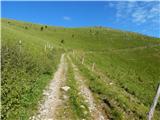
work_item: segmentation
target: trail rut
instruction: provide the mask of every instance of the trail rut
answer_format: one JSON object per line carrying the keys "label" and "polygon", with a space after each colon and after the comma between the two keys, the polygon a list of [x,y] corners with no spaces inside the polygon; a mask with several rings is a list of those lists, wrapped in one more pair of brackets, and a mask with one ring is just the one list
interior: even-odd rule
{"label": "trail rut", "polygon": [[105,117],[101,109],[101,108],[96,105],[94,98],[91,91],[89,89],[85,84],[84,79],[80,74],[78,69],[77,66],[72,63],[73,71],[74,69],[75,80],[77,80],[80,86],[78,87],[80,87],[80,91],[83,96],[85,100],[88,104],[88,107],[91,114],[92,119],[95,120],[108,120],[106,116]]}
{"label": "trail rut", "polygon": [[53,120],[57,119],[55,117],[56,107],[61,103],[61,99],[59,98],[60,96],[60,88],[62,84],[66,79],[67,63],[66,65],[65,58],[64,59],[65,55],[66,54],[62,54],[59,66],[58,65],[58,70],[55,72],[54,77],[47,89],[45,90],[43,94],[44,94],[44,100],[40,105],[37,115],[33,116],[31,120]]}

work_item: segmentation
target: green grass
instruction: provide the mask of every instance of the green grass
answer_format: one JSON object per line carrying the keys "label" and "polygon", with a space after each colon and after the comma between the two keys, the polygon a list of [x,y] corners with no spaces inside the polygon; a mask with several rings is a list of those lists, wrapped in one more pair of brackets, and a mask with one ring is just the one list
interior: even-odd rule
{"label": "green grass", "polygon": [[134,95],[139,98],[141,102],[147,106],[149,106],[151,103],[155,94],[160,77],[160,61],[159,50],[160,52],[160,47],[155,47],[157,48],[150,48],[141,50],[131,51],[120,51],[114,52],[110,51],[102,53],[98,53],[94,52],[94,53],[85,54],[85,62],[91,66],[93,62],[96,64],[97,69],[101,69],[102,72],[107,75],[110,79],[115,81],[119,86],[125,89],[129,93]]}
{"label": "green grass", "polygon": [[[96,94],[97,97],[101,102],[106,104],[106,110],[109,115],[110,119],[118,120],[133,119],[146,119],[146,116],[148,111],[148,107],[143,104],[138,98],[133,95],[127,93],[123,88],[119,87],[119,85],[115,84],[115,82],[110,80],[107,78],[105,78],[99,74],[92,71],[87,68],[86,65],[82,65],[82,64],[74,60],[80,69],[81,73],[88,79],[87,83],[91,91]],[[159,112],[157,110],[155,113],[155,120],[158,120],[159,117],[158,116]],[[114,84],[110,85],[111,81]]]}
{"label": "green grass", "polygon": [[[30,39],[34,39],[34,37],[38,38],[38,40],[32,42],[37,42],[41,41],[42,42],[38,44],[43,44],[43,45],[48,42],[53,45],[57,47],[62,47],[65,49],[77,49],[95,51],[102,51],[114,49],[128,48],[132,47],[148,45],[160,44],[160,42],[158,38],[154,38],[133,33],[129,32],[124,32],[116,30],[105,28],[97,28],[93,27],[83,28],[71,28],[53,27],[47,26],[49,27],[41,31],[40,28],[42,25],[38,25],[30,23],[26,23],[17,21],[2,19],[2,30],[5,29],[11,32],[12,33],[7,32],[6,34],[12,35],[14,31],[22,34],[20,35],[26,38],[26,42]],[[65,44],[61,44],[61,42],[59,42],[63,39]],[[22,27],[27,26],[29,26],[27,30]],[[11,23],[9,24],[6,22],[10,21]],[[74,37],[71,36],[74,35]]]}
{"label": "green grass", "polygon": [[[145,119],[146,114],[148,111],[156,91],[157,86],[160,81],[160,47],[158,46],[160,43],[160,39],[130,32],[125,32],[118,30],[114,30],[110,28],[98,27],[74,28],[69,28],[50,26],[45,27],[45,25],[36,24],[6,19],[1,19],[2,23],[2,44],[2,115],[2,119],[17,119],[21,117],[26,119],[36,111],[37,102],[42,96],[42,92],[41,92],[48,83],[55,70],[60,58],[60,54],[65,51],[66,52],[74,51],[79,64],[84,56],[85,60],[84,64],[90,67],[95,63],[95,70],[100,72],[109,78],[108,82],[113,82],[114,90],[105,84],[100,75],[95,74],[83,66],[79,65],[83,74],[88,78],[88,85],[92,91],[100,97],[99,99],[103,102],[105,101],[108,104],[106,108],[109,112],[111,118],[117,119],[130,119],[134,118],[139,119]],[[160,113],[160,102],[159,102],[156,109],[156,114]],[[77,104],[75,98],[70,99],[73,105]],[[73,79],[68,83],[74,88]],[[73,78],[72,71],[70,69],[69,78]],[[37,89],[37,91],[29,92],[31,89]],[[72,92],[69,94],[74,95],[77,91]],[[40,95],[35,95],[39,90]],[[32,94],[36,96],[34,100]],[[132,98],[134,102],[129,102]],[[147,48],[143,48],[143,46],[148,46]],[[41,31],[42,26],[45,28]],[[78,115],[79,110],[75,113]],[[79,108],[75,105],[77,109]]]}
{"label": "green grass", "polygon": [[[13,31],[8,27],[7,29],[3,28],[3,22],[2,25],[2,62],[1,66],[2,78],[1,86],[2,92],[2,111],[1,118],[5,120],[22,119],[27,120],[37,109],[38,101],[42,98],[42,94],[44,89],[51,79],[59,61],[62,50],[57,48],[48,48],[44,51],[44,45],[43,45],[38,37],[34,37],[20,32],[13,29]],[[19,41],[21,41],[21,45]]]}

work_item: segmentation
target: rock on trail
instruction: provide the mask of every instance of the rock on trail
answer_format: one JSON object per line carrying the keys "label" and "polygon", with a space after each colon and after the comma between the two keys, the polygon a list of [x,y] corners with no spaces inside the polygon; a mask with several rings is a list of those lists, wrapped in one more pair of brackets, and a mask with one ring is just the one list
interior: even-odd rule
{"label": "rock on trail", "polygon": [[36,115],[31,118],[31,120],[53,120],[57,119],[55,117],[56,107],[61,103],[61,99],[59,98],[60,96],[60,89],[62,84],[66,79],[67,64],[64,57],[65,57],[65,54],[62,54],[59,66],[58,65],[58,70],[55,72],[53,80],[51,82],[46,90],[45,90],[43,94],[44,96],[44,101],[40,104],[39,109]]}

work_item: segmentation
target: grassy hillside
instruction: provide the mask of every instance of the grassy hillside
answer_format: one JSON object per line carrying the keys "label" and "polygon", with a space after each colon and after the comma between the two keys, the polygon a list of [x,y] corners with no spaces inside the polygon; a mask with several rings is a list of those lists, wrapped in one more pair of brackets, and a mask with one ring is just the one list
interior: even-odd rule
{"label": "grassy hillside", "polygon": [[28,119],[28,117],[36,111],[38,102],[42,96],[43,90],[52,78],[53,74],[56,69],[59,62],[60,56],[63,50],[59,48],[53,47],[49,47],[53,44],[48,45],[47,41],[43,39],[39,36],[35,36],[31,34],[27,33],[21,29],[19,31],[18,23],[12,21],[10,25],[6,20],[2,21],[2,67],[2,83],[1,81],[2,89],[2,114],[1,118],[4,119],[10,120],[21,119]]}
{"label": "grassy hillside", "polygon": [[[110,118],[115,119],[145,119],[147,113],[151,104],[157,88],[157,86],[160,81],[160,39],[142,35],[140,34],[129,32],[125,32],[108,28],[100,27],[72,28],[54,27],[45,25],[41,25],[6,19],[2,19],[1,32],[2,30],[2,99],[2,119],[11,119],[11,120],[19,118],[26,119],[36,111],[37,101],[41,100],[43,90],[51,78],[55,70],[60,58],[60,54],[63,52],[69,53],[73,60],[78,66],[83,74],[88,80],[88,86],[99,101],[106,104],[106,110],[109,111]],[[156,109],[155,119],[158,119],[158,114],[160,114],[160,101]],[[95,64],[94,71],[91,70],[93,63]],[[81,64],[83,57],[84,59],[84,65]]]}

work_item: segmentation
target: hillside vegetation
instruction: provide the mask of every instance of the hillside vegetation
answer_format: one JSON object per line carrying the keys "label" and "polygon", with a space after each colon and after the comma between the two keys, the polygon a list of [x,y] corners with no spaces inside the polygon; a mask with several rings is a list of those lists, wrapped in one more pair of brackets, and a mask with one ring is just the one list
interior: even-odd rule
{"label": "hillside vegetation", "polygon": [[[1,19],[1,30],[2,34],[1,39],[2,54],[1,57],[2,83],[1,81],[2,89],[2,111],[1,118],[4,120],[12,120],[20,119],[24,120],[32,116],[37,109],[38,101],[42,100],[42,96],[43,91],[52,78],[60,59],[60,55],[64,52],[68,54],[79,69],[81,74],[85,77],[87,86],[92,92],[98,104],[104,103],[104,111],[106,111],[110,119],[118,120],[122,119],[126,120],[135,119],[146,119],[147,113],[155,95],[157,87],[160,82],[160,39],[135,33],[116,30],[99,26],[95,27],[77,28],[68,28],[34,24],[20,21],[5,19]],[[69,81],[66,83],[73,88],[68,94],[74,98],[69,98],[71,107],[75,109],[76,117],[72,118],[84,117],[81,113],[80,102],[78,103],[74,97],[79,95],[75,86],[78,86],[73,77],[73,70],[69,67],[68,77]],[[155,120],[158,120],[160,112],[160,100],[154,114]],[[79,97],[81,101],[84,98]],[[77,109],[73,107],[78,106]],[[73,114],[75,112],[71,110]]]}

